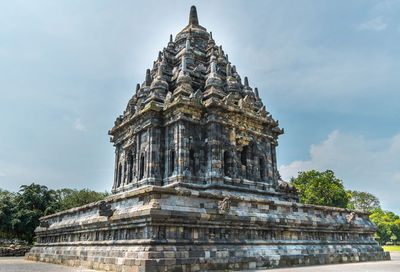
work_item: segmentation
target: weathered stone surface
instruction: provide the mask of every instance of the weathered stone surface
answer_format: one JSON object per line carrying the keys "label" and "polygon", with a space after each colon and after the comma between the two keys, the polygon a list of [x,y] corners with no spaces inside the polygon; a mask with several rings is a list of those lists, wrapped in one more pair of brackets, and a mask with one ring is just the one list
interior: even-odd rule
{"label": "weathered stone surface", "polygon": [[23,256],[28,252],[30,251],[31,247],[18,245],[17,246],[11,245],[12,246],[4,247],[0,247],[0,257],[11,256]]}
{"label": "weathered stone surface", "polygon": [[[39,242],[26,257],[31,260],[38,260],[99,269],[122,271],[132,267],[140,271],[165,271],[165,269],[177,271],[195,271],[229,269],[250,269],[257,268],[379,260],[388,259],[389,255],[380,248],[373,237],[375,227],[366,213],[336,208],[308,205],[278,200],[276,195],[263,192],[243,192],[224,185],[192,185],[176,183],[166,187],[151,186],[111,196],[106,201],[115,212],[110,218],[100,216],[98,202],[42,218],[50,223],[49,229],[40,227],[36,230]],[[221,203],[230,202],[229,210],[225,208],[221,211]],[[352,223],[347,222],[349,214],[353,215]]]}
{"label": "weathered stone surface", "polygon": [[119,116],[110,132],[115,148],[115,176],[112,195],[105,200],[41,218],[41,224],[36,230],[38,244],[25,257],[29,259],[114,271],[184,271],[233,270],[377,260],[384,260],[390,258],[374,240],[375,227],[366,213],[336,208],[299,204],[296,189],[280,179],[276,161],[276,149],[279,135],[284,132],[268,112],[259,97],[258,90],[254,93],[246,76],[243,85],[239,75],[220,46],[216,46],[211,34],[198,24],[197,11],[192,7],[189,23],[159,55],[152,70],[147,70],[145,80],[136,90],[123,115]]}
{"label": "weathered stone surface", "polygon": [[[137,87],[136,91],[123,114],[116,119],[115,125],[109,132],[115,147],[115,178],[112,192],[117,193],[148,185],[164,186],[177,181],[196,184],[207,184],[222,183],[240,187],[257,188],[261,190],[282,191],[278,183],[279,176],[276,160],[276,147],[278,143],[278,136],[283,133],[278,124],[266,110],[258,94],[249,85],[247,76],[243,85],[236,69],[232,68],[227,56],[220,46],[216,45],[210,33],[198,23],[197,13],[194,6],[191,10],[189,25],[176,35],[175,41],[171,40],[159,55],[152,68],[146,71],[145,81]],[[296,195],[285,192],[286,197],[296,200]]]}

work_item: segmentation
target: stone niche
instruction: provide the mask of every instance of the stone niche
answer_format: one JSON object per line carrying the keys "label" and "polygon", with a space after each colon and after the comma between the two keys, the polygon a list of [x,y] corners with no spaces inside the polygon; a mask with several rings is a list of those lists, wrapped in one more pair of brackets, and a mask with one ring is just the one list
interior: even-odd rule
{"label": "stone niche", "polygon": [[26,259],[113,271],[207,271],[242,270],[290,266],[385,260],[390,259],[374,239],[375,225],[370,221],[367,213],[336,208],[299,204],[296,190],[288,183],[281,180],[277,169],[276,154],[278,138],[284,131],[266,109],[259,96],[258,88],[251,88],[247,76],[243,81],[221,47],[217,46],[210,32],[200,25],[195,7],[191,7],[188,25],[160,52],[152,68],[147,70],[144,82],[138,85],[123,114],[116,119],[114,126],[109,132],[115,148],[115,176],[111,195],[104,200],[41,218],[40,226],[35,230],[38,244],[26,255]]}

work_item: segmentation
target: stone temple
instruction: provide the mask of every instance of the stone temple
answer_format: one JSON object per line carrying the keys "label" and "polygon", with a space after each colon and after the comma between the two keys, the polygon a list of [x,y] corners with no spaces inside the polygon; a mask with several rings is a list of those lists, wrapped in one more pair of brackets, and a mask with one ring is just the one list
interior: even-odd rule
{"label": "stone temple", "polygon": [[115,177],[112,189],[113,194],[104,200],[41,218],[40,226],[36,229],[37,245],[26,255],[26,259],[114,271],[186,271],[241,270],[288,266],[322,264],[390,259],[374,239],[375,225],[370,221],[367,213],[337,208],[299,204],[296,189],[281,180],[277,169],[276,152],[278,137],[283,131],[269,113],[260,98],[257,88],[251,88],[246,76],[243,81],[221,46],[217,46],[210,32],[199,24],[196,7],[190,9],[189,23],[159,54],[151,69],[147,69],[144,82],[138,85],[123,114],[118,117],[109,133],[115,148]]}

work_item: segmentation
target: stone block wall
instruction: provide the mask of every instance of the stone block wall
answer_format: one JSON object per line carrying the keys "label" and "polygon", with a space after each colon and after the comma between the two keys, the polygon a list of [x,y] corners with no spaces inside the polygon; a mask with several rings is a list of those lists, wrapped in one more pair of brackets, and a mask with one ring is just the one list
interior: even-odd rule
{"label": "stone block wall", "polygon": [[[153,112],[148,116],[150,120],[139,119],[134,123],[126,127],[124,132],[115,140],[116,151],[115,168],[115,180],[112,192],[116,193],[148,185],[166,185],[181,179],[188,183],[207,184],[213,183],[215,179],[221,179],[225,178],[250,181],[276,189],[279,177],[276,162],[276,150],[277,143],[269,133],[263,130],[261,123],[257,125],[253,119],[243,117],[240,113],[234,114],[234,109],[224,108],[208,109],[203,105],[196,107],[191,99],[183,99],[163,112]],[[203,120],[196,120],[199,112]],[[140,121],[147,125],[136,123]]]}
{"label": "stone block wall", "polygon": [[201,187],[191,184],[180,183],[165,187],[157,187],[151,186],[112,196],[106,200],[110,214],[101,217],[98,203],[94,203],[78,208],[42,218],[42,226],[36,230],[38,241],[37,246],[27,255],[27,259],[59,263],[115,271],[167,271],[235,270],[261,268],[376,260],[384,260],[391,257],[381,249],[373,237],[375,227],[366,213],[350,211],[344,209],[298,204],[280,200],[277,195],[253,191],[241,192],[222,186],[205,186]]}
{"label": "stone block wall", "polygon": [[16,245],[18,246],[0,247],[0,257],[19,256],[23,256],[32,249],[31,248],[30,246],[24,246]]}

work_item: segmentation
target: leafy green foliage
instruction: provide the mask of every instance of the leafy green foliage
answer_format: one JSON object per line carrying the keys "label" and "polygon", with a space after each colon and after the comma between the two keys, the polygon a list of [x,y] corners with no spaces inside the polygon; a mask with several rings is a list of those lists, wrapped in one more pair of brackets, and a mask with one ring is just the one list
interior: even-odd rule
{"label": "leafy green foliage", "polygon": [[380,202],[378,198],[372,194],[371,193],[356,191],[352,191],[350,190],[347,192],[351,194],[351,199],[348,205],[348,209],[367,211],[372,211],[376,209],[380,209]]}
{"label": "leafy green foliage", "polygon": [[375,209],[370,216],[371,221],[377,225],[377,229],[375,234],[376,238],[379,242],[379,243],[384,244],[390,241],[393,242],[400,242],[400,217],[392,212],[390,211],[384,211],[381,209]]}
{"label": "leafy green foliage", "polygon": [[300,203],[346,208],[350,200],[351,196],[344,188],[342,180],[336,178],[333,171],[327,170],[323,172],[319,172],[315,170],[304,172],[300,172],[297,178],[292,177],[290,181],[299,191]]}
{"label": "leafy green foliage", "polygon": [[51,190],[44,186],[33,183],[30,185],[22,185],[18,193],[11,193],[7,191],[0,190],[0,237],[9,238],[17,238],[25,240],[31,243],[34,238],[34,229],[38,226],[40,217],[64,210],[80,206],[103,199],[109,194],[107,193],[100,193],[88,190],[89,189],[77,190],[67,189]]}
{"label": "leafy green foliage", "polygon": [[15,209],[11,223],[15,234],[22,239],[32,242],[34,235],[34,230],[38,225],[40,217],[53,213],[57,210],[57,204],[55,201],[56,194],[54,190],[49,190],[48,187],[33,183],[30,185],[22,185],[19,192],[15,198]]}
{"label": "leafy green foliage", "polygon": [[105,197],[109,195],[107,192],[101,193],[93,191],[91,191],[87,189],[79,190],[65,189],[61,189],[56,191],[59,198],[59,211],[67,210],[68,209],[81,206],[90,203],[104,199]]}
{"label": "leafy green foliage", "polygon": [[15,195],[7,191],[0,190],[0,237],[10,238],[14,235],[12,234],[13,230],[12,225],[11,223],[13,218],[13,214],[15,209],[14,205],[14,201]]}
{"label": "leafy green foliage", "polygon": [[323,172],[312,170],[305,172],[300,172],[297,178],[292,177],[290,182],[299,190],[300,202],[302,203],[337,207],[367,211],[371,212],[370,218],[377,226],[375,237],[379,243],[384,244],[388,242],[400,243],[400,217],[390,211],[382,211],[379,199],[370,193],[357,191],[346,191],[341,180],[335,177],[334,172],[330,170]]}

